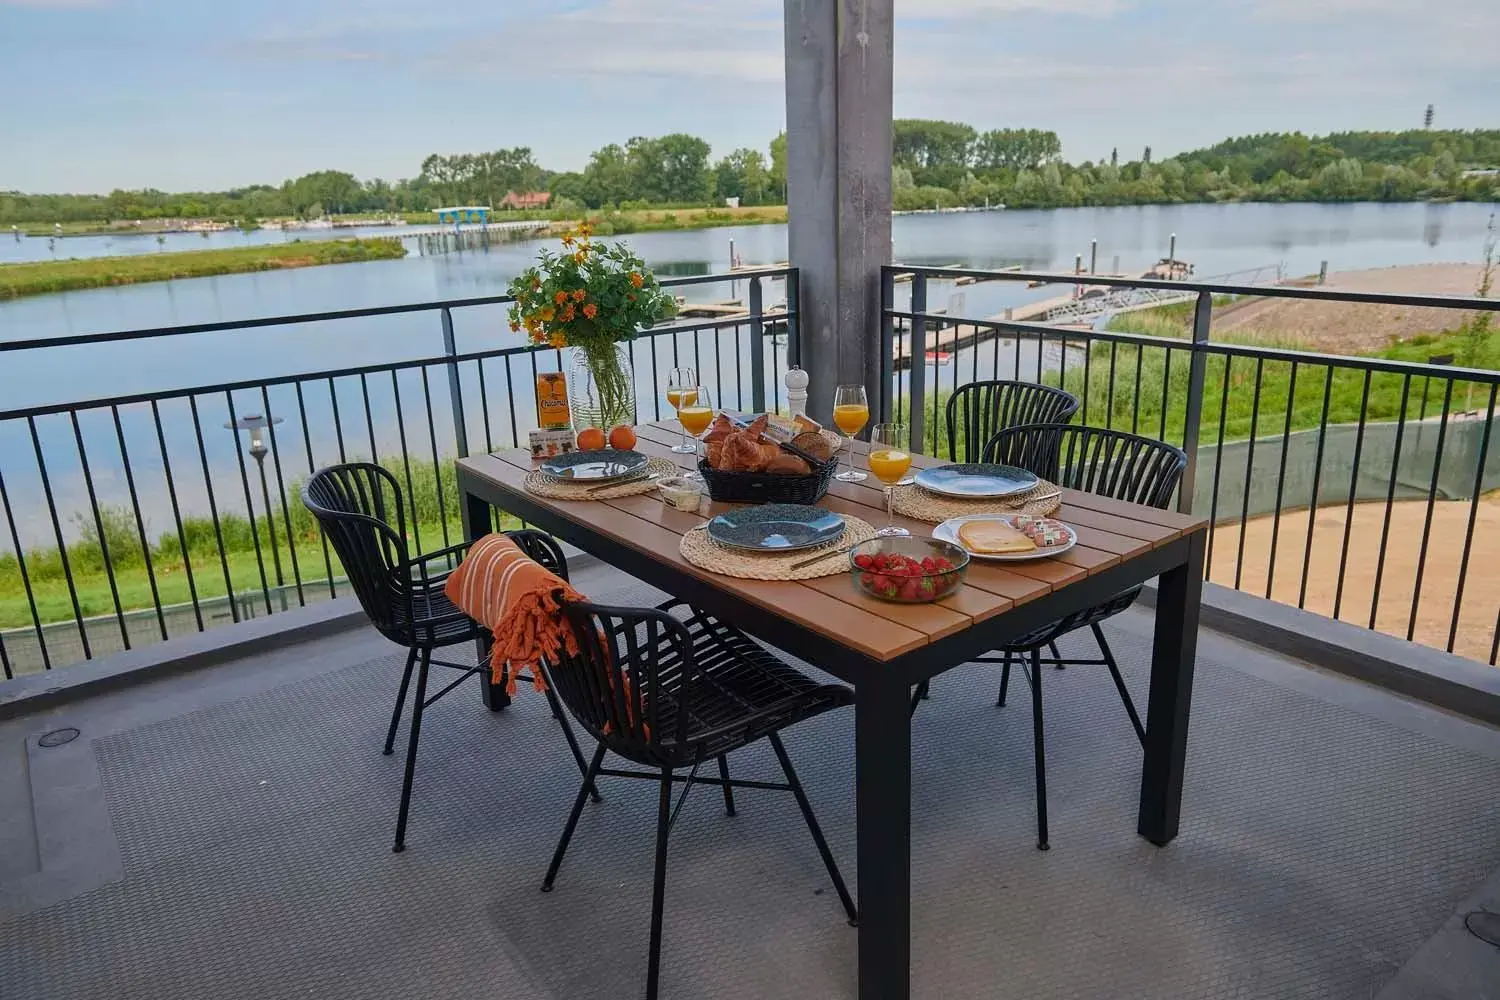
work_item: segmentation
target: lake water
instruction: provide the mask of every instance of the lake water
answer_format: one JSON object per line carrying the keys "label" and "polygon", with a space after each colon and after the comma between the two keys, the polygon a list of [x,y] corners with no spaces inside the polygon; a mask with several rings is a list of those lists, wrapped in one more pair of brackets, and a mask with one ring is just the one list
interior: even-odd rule
{"label": "lake water", "polygon": [[[1334,271],[1403,264],[1478,259],[1491,206],[1475,204],[1325,205],[1236,204],[1023,211],[898,217],[893,228],[897,262],[1067,271],[1097,237],[1099,269],[1137,273],[1167,253],[1170,234],[1177,234],[1177,256],[1193,262],[1198,278],[1278,264],[1290,275],[1315,273],[1323,260]],[[502,243],[486,251],[419,257],[396,260],[214,277],[65,293],[0,303],[0,339],[26,339],[495,295],[532,259],[544,240]],[[412,314],[116,344],[0,354],[0,409],[390,362],[442,353],[436,314]],[[308,456],[295,415],[277,445],[290,474],[350,454],[399,446],[396,394],[389,375],[365,385],[345,379],[330,391],[306,394]],[[785,225],[640,234],[626,238],[654,268],[672,275],[727,271],[731,240],[744,264],[772,264],[787,258]],[[45,539],[51,531],[28,427],[13,421],[0,424],[0,464],[25,544]],[[154,237],[33,238],[0,237],[0,261],[149,252],[159,249]],[[74,431],[66,417],[38,420],[38,431],[63,518],[87,502]],[[228,415],[223,393],[200,402],[207,457],[222,507],[245,507],[233,436],[219,428]],[[164,474],[149,407],[122,408],[123,431],[143,502],[161,510]],[[118,502],[126,490],[117,432],[107,411],[84,416],[80,427],[101,501]],[[184,508],[202,511],[207,500],[194,427],[185,403],[162,406],[163,432],[176,476],[194,472],[198,486],[182,485]],[[961,293],[964,313],[983,316],[1057,291],[1025,289],[1021,283],[991,283],[954,290],[939,283],[930,292],[932,307],[958,306],[949,296]],[[518,345],[500,307],[475,307],[453,314],[460,352]],[[270,232],[168,235],[164,249],[189,249],[359,235],[359,230]],[[523,428],[529,411],[529,367],[517,366],[509,400],[493,369],[487,392],[498,440],[509,444],[509,405],[515,403]],[[441,417],[449,404],[441,375],[426,387],[415,371],[397,379],[407,421],[424,412],[427,398]],[[735,391],[746,391],[744,349],[723,335],[713,362],[699,356],[706,370],[744,368]],[[690,288],[693,300],[721,300],[745,295],[745,282]],[[290,386],[269,393],[272,412],[296,414],[299,402]],[[258,392],[234,398],[239,412],[263,408]],[[783,299],[780,282],[766,287],[767,305]],[[642,391],[649,394],[654,379],[643,362]],[[477,375],[469,374],[463,391],[478,394]],[[438,452],[451,450],[451,440],[439,430]],[[433,450],[426,440],[409,443],[414,452]],[[365,394],[369,394],[372,420],[364,419]],[[400,229],[375,229],[368,234],[395,235]],[[482,440],[482,428],[471,428],[471,441]],[[170,525],[152,522],[153,535]]]}

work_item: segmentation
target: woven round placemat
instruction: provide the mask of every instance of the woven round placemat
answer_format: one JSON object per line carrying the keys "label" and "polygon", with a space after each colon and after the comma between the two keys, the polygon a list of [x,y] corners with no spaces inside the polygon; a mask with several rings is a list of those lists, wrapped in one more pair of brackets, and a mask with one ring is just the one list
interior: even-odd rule
{"label": "woven round placemat", "polygon": [[[1024,494],[1008,498],[961,499],[931,493],[914,484],[895,487],[892,504],[895,513],[931,523],[939,523],[952,518],[987,513],[1026,514],[1037,516],[1050,516],[1061,507],[1061,496],[1046,496],[1057,492],[1058,487],[1042,479],[1036,487]],[[1031,497],[1048,497],[1032,501]]]}
{"label": "woven round placemat", "polygon": [[650,457],[645,470],[646,478],[633,480],[605,489],[590,490],[595,484],[566,482],[547,476],[538,470],[533,470],[527,474],[523,484],[527,493],[550,499],[579,500],[602,500],[644,494],[655,490],[661,478],[683,474],[682,470],[671,460],[658,457]]}
{"label": "woven round placemat", "polygon": [[715,573],[738,578],[777,581],[808,580],[847,572],[849,567],[846,548],[875,536],[875,529],[867,521],[841,514],[846,526],[839,539],[825,547],[827,556],[819,561],[796,569],[791,567],[820,554],[817,549],[804,549],[784,554],[759,554],[732,549],[718,544],[702,529],[689,531],[681,540],[680,553],[691,564]]}

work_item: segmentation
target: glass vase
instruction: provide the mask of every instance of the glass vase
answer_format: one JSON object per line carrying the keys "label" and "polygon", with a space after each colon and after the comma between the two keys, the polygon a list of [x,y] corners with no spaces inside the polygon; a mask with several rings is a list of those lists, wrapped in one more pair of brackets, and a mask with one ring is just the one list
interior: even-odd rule
{"label": "glass vase", "polygon": [[633,367],[624,343],[616,343],[594,347],[570,347],[565,349],[569,399],[574,428],[597,427],[606,431],[619,424],[634,425],[636,417],[636,398]]}

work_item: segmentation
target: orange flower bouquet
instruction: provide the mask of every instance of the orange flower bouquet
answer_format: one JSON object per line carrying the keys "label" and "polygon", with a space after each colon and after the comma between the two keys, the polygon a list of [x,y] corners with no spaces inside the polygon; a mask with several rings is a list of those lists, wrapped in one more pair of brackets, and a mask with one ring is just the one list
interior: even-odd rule
{"label": "orange flower bouquet", "polygon": [[561,251],[542,250],[537,264],[518,275],[508,288],[515,301],[509,312],[511,331],[524,332],[533,345],[574,349],[569,384],[576,424],[605,427],[634,422],[635,395],[632,375],[621,345],[633,339],[639,330],[674,314],[676,301],[664,291],[640,257],[622,243],[592,243],[587,224],[563,236]]}

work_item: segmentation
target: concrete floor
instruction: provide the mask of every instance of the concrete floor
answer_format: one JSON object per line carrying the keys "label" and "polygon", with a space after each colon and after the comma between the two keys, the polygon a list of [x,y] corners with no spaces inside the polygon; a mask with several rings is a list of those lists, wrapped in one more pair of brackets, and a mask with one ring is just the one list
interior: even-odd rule
{"label": "concrete floor", "polygon": [[[536,891],[578,776],[540,697],[526,691],[506,713],[487,713],[473,688],[460,688],[427,716],[406,854],[389,853],[402,758],[377,752],[399,672],[399,652],[371,631],[357,630],[0,723],[0,998],[72,998],[612,998],[639,994],[644,976],[655,789],[643,782],[604,783],[604,803],[588,807],[554,893]],[[1107,677],[1086,667],[1046,676],[1052,851],[1034,850],[1028,699],[995,708],[996,671],[976,666],[944,675],[914,721],[914,997],[1237,997],[1500,997],[1500,951],[1463,932],[1465,912],[1500,908],[1500,733],[1205,632],[1201,645],[1181,837],[1161,851],[1133,834],[1139,750]],[[854,997],[855,942],[788,795],[743,791],[733,820],[710,788],[694,792],[674,833],[668,875],[664,997]],[[787,743],[846,875],[853,881],[852,714],[842,710],[787,732]],[[1107,629],[1138,700],[1143,697],[1151,618],[1131,611]],[[597,565],[578,574],[579,589],[603,601],[651,600],[648,589]],[[730,760],[744,777],[774,777],[769,751],[753,746]],[[35,738],[65,725],[80,729],[78,740],[46,749]]]}

